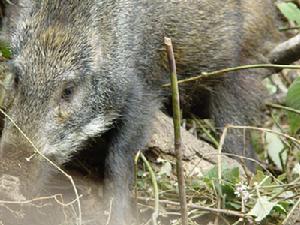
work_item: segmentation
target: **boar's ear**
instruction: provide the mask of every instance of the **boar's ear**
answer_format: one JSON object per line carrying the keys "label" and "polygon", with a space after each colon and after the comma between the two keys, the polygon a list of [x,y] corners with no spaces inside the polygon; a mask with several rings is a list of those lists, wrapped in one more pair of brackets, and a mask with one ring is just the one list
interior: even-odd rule
{"label": "boar's ear", "polygon": [[30,15],[33,9],[33,6],[37,4],[37,1],[35,0],[0,0],[0,3],[2,15],[2,29],[5,33],[14,30],[17,24],[17,21],[20,21]]}

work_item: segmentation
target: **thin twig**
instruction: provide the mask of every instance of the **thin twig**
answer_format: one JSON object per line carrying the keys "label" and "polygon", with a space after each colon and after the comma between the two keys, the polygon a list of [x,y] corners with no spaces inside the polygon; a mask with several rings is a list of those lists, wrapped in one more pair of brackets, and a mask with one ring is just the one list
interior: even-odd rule
{"label": "thin twig", "polygon": [[136,213],[137,216],[139,216],[137,204],[138,192],[137,180],[138,174],[138,161],[140,156],[140,152],[139,150],[134,159],[134,188],[135,194],[134,198],[135,197],[134,201]]}
{"label": "thin twig", "polygon": [[151,179],[154,191],[155,200],[155,204],[154,211],[152,215],[152,221],[153,225],[157,225],[157,221],[159,214],[159,193],[158,186],[155,174],[146,158],[143,153],[139,151],[137,154],[136,159],[137,162],[138,158],[141,158],[146,166],[151,176]]}
{"label": "thin twig", "polygon": [[[0,205],[6,204],[8,205],[12,205],[16,204],[20,205],[29,204],[39,201],[42,201],[54,199],[56,203],[64,207],[69,207],[67,206],[73,205],[76,200],[76,199],[73,200],[67,203],[64,203],[58,199],[60,198],[58,197],[62,198],[62,194],[57,194],[50,196],[40,197],[28,200],[13,201],[1,200],[0,201]],[[81,195],[80,197],[82,197]]]}
{"label": "thin twig", "polygon": [[[211,212],[224,214],[228,215],[235,216],[242,218],[244,218],[248,217],[246,214],[231,210],[225,209],[219,209],[207,207],[192,203],[188,203],[187,206],[191,209],[195,209],[207,211]],[[174,201],[168,200],[159,200],[159,203],[163,204],[167,204],[176,206],[180,206],[180,203]],[[139,197],[138,199],[145,201],[154,201],[154,199],[143,197]]]}
{"label": "thin twig", "polygon": [[[227,68],[211,72],[203,72],[199,74],[201,75],[196,76],[181,80],[178,81],[178,84],[180,84],[192,81],[201,80],[214,77],[215,78],[221,76],[223,76],[223,74],[236,71],[249,69],[268,68],[288,69],[300,69],[300,66],[298,65],[285,65],[267,64],[259,64],[255,65],[247,65],[239,66],[231,68]],[[171,86],[170,82],[169,84],[162,85],[162,87],[169,87]]]}
{"label": "thin twig", "polygon": [[300,26],[294,26],[290,27],[281,27],[277,29],[280,31],[285,31],[297,29],[300,29]]}
{"label": "thin twig", "polygon": [[[225,139],[227,135],[227,131],[228,129],[225,125],[223,132],[221,136],[220,141],[218,148],[217,164],[218,176],[218,183],[221,188],[222,182],[222,150],[225,140]],[[219,193],[217,196],[218,209],[221,209],[222,203],[222,193]],[[218,224],[218,220],[219,216],[218,214],[216,218],[216,223],[214,224]]]}
{"label": "thin twig", "polygon": [[300,114],[300,110],[295,109],[290,107],[284,106],[277,104],[271,103],[267,103],[266,105],[273,108],[277,109],[281,109],[291,112],[298,114]]}
{"label": "thin twig", "polygon": [[179,98],[179,91],[177,79],[176,68],[176,64],[174,56],[173,48],[172,43],[170,38],[165,37],[164,42],[166,47],[170,71],[172,95],[173,115],[174,133],[174,137],[176,157],[176,166],[178,181],[179,191],[179,195],[181,210],[182,225],[187,225],[188,223],[187,207],[186,203],[185,182],[182,158],[183,153],[182,142],[181,138],[180,123],[181,118]]}
{"label": "thin twig", "polygon": [[256,127],[250,126],[232,125],[228,125],[227,128],[240,129],[247,129],[256,130],[264,132],[268,132],[273,133],[286,138],[290,140],[299,145],[300,145],[300,140],[299,140],[295,138],[290,136],[290,135],[277,131],[265,128]]}

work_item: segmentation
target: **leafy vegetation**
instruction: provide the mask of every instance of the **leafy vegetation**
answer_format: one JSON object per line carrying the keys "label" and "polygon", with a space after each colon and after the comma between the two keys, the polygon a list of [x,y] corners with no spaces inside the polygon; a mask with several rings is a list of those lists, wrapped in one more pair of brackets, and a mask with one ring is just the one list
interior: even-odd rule
{"label": "leafy vegetation", "polygon": [[0,40],[0,53],[1,53],[0,55],[5,58],[8,59],[11,57],[11,53],[9,45],[10,44],[4,41]]}
{"label": "leafy vegetation", "polygon": [[[299,163],[300,159],[300,113],[300,78],[295,78],[298,74],[288,69],[265,80],[266,87],[274,97],[284,94],[280,104],[270,103],[267,113],[270,117],[265,125],[266,130],[253,132],[253,140],[262,161],[266,162],[266,167],[259,167],[255,175],[250,176],[238,167],[230,167],[222,166],[222,176],[219,180],[217,166],[204,173],[187,176],[186,180],[189,217],[189,224],[201,224],[216,221],[216,215],[220,216],[218,224],[292,224],[298,219],[297,215],[300,209],[300,167]],[[159,186],[160,212],[160,223],[165,224],[166,220],[171,224],[180,224],[178,189],[175,174],[175,164],[171,159],[158,159],[151,164],[155,168],[156,178]],[[147,212],[152,210],[154,204],[153,191],[148,172],[140,165],[137,180],[138,201],[142,212]],[[196,126],[196,132],[198,136],[210,141],[215,146],[219,145],[215,130],[209,121],[195,118],[190,123]],[[289,2],[278,3],[278,7],[287,19],[291,26],[300,26],[300,10],[296,4]]]}
{"label": "leafy vegetation", "polygon": [[277,4],[278,7],[282,13],[290,22],[294,22],[298,25],[300,25],[300,10],[297,6],[297,5],[291,2],[285,3],[287,2],[282,2]]}
{"label": "leafy vegetation", "polygon": [[[300,110],[300,78],[297,78],[291,85],[288,90],[287,95],[286,101],[286,105],[294,109]],[[298,113],[292,112],[288,112],[289,125],[291,134],[294,135],[296,135],[300,127],[300,116]]]}

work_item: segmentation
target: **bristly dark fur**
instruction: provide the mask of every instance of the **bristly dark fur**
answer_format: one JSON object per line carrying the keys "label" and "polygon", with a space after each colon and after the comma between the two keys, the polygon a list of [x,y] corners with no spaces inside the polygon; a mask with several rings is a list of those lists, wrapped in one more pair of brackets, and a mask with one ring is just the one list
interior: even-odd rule
{"label": "bristly dark fur", "polygon": [[[75,152],[84,151],[83,145],[91,138],[98,137],[109,131],[110,136],[106,151],[105,168],[106,186],[114,192],[116,204],[112,223],[120,225],[124,222],[128,204],[129,194],[127,189],[132,175],[132,158],[135,152],[143,147],[147,139],[154,113],[158,110],[163,99],[162,84],[168,82],[168,72],[163,45],[164,36],[170,37],[173,42],[180,79],[200,72],[253,63],[265,63],[267,53],[281,38],[276,28],[276,13],[270,0],[207,0],[173,1],[143,0],[139,1],[127,0],[42,0],[20,0],[7,8],[6,30],[11,40],[14,59],[11,65],[14,71],[15,81],[13,92],[15,101],[8,112],[44,154],[60,164],[66,163]],[[267,71],[261,70],[230,73],[219,80],[211,80],[210,84],[189,83],[182,86],[183,108],[188,113],[200,114],[204,111],[208,111],[210,117],[214,119],[217,127],[222,128],[227,124],[246,125],[253,124],[259,116],[264,94],[260,82],[259,76]],[[240,155],[255,158],[255,154],[250,145],[244,149],[243,133],[235,130],[226,141],[226,151]],[[2,146],[9,143],[29,145],[20,141],[20,136],[13,126],[7,121],[3,131]],[[250,168],[254,168],[253,163],[247,163]]]}

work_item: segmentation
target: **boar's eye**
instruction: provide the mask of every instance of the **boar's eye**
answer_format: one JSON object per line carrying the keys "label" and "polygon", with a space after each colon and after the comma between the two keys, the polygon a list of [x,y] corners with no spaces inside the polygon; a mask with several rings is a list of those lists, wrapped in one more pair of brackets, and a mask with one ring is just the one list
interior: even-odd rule
{"label": "boar's eye", "polygon": [[19,86],[20,76],[18,73],[14,73],[14,86],[17,87]]}
{"label": "boar's eye", "polygon": [[12,63],[9,63],[10,71],[12,72],[13,76],[13,81],[12,79],[14,87],[17,88],[19,86],[21,73],[21,69],[17,66]]}
{"label": "boar's eye", "polygon": [[74,93],[75,89],[75,87],[73,83],[66,83],[63,87],[61,96],[62,100],[69,102],[71,99]]}

